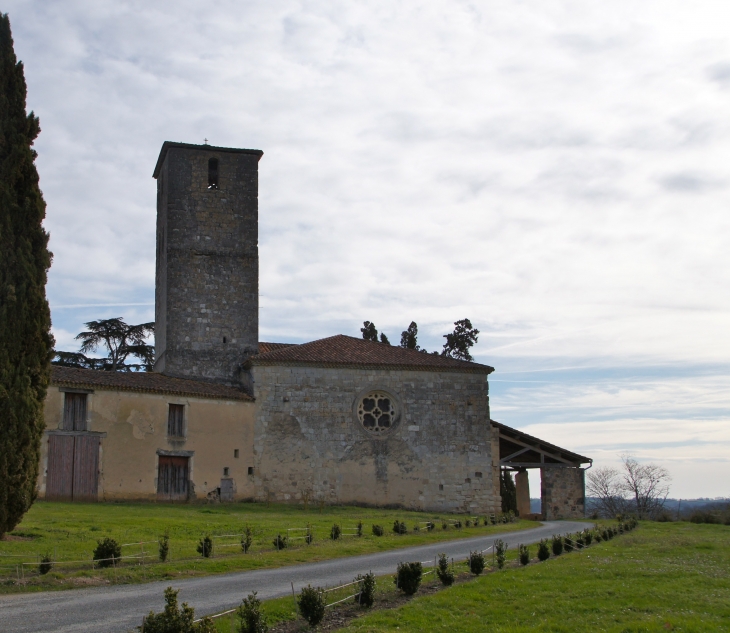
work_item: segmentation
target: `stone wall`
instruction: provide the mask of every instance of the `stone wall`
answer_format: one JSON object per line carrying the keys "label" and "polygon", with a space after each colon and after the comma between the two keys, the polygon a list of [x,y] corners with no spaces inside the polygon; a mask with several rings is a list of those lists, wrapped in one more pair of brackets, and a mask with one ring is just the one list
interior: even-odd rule
{"label": "stone wall", "polygon": [[546,520],[578,518],[585,518],[585,471],[580,468],[543,468],[541,472],[541,493],[542,513]]}
{"label": "stone wall", "polygon": [[[477,513],[498,512],[500,507],[498,469],[492,460],[495,437],[489,422],[488,382],[484,374],[279,366],[253,366],[253,374],[257,411],[254,445],[256,494],[258,499],[289,502],[349,503]],[[356,414],[356,405],[367,392],[380,389],[393,396],[400,415],[393,428],[383,436],[375,437],[363,428]]]}
{"label": "stone wall", "polygon": [[[238,366],[250,355],[258,350],[258,154],[252,150],[238,151],[221,151],[203,146],[168,148],[158,175],[157,271],[156,278],[156,370],[172,376],[193,377],[234,384],[238,381]],[[208,189],[208,160],[218,158],[219,188]]]}

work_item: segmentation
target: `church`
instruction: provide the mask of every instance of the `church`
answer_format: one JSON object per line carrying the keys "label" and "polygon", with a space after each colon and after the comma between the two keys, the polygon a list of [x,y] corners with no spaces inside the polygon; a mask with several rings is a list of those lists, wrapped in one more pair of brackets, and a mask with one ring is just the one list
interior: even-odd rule
{"label": "church", "polygon": [[47,398],[38,491],[41,499],[79,501],[143,500],[188,502],[210,500],[226,502],[252,500],[302,504],[349,504],[482,514],[501,512],[500,470],[515,471],[520,516],[531,514],[527,468],[541,469],[542,516],[547,519],[584,516],[584,472],[592,460],[491,420],[489,405],[489,366],[341,335],[301,344],[259,342],[258,167],[263,151],[164,142],[153,175],[157,182],[155,330],[155,363],[153,372],[124,373],[53,366]]}

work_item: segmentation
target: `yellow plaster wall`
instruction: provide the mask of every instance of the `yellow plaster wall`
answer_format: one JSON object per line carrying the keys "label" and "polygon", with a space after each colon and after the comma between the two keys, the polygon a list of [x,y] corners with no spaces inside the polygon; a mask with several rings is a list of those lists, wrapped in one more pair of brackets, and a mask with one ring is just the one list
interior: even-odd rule
{"label": "yellow plaster wall", "polygon": [[[253,498],[255,493],[253,476],[248,475],[248,467],[253,467],[254,402],[195,398],[97,389],[87,398],[87,431],[106,433],[101,442],[99,488],[99,500],[130,499],[155,499],[157,484],[157,450],[195,452],[189,461],[195,498],[203,498],[220,485],[224,467],[229,467],[229,475],[234,481],[236,499]],[[49,387],[45,405],[45,420],[47,430],[62,428],[64,395],[56,385]],[[168,407],[169,403],[186,405],[185,414],[186,437],[184,441],[167,437]],[[48,438],[46,433],[42,443],[41,467],[38,484],[40,497],[44,497],[47,466]],[[234,459],[234,449],[239,449],[239,457]]]}

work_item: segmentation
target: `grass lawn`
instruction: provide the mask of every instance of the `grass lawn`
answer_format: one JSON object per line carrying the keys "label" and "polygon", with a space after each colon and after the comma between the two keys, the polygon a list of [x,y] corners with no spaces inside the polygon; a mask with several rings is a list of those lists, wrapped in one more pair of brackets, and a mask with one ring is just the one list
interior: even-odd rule
{"label": "grass lawn", "polygon": [[[309,507],[256,503],[240,503],[220,505],[158,504],[146,503],[78,504],[39,501],[35,503],[18,527],[0,543],[0,593],[67,588],[98,584],[139,582],[279,566],[361,554],[464,537],[535,527],[535,523],[525,521],[487,526],[442,529],[442,520],[465,519],[463,515],[455,515],[341,506]],[[125,561],[116,569],[92,570],[91,560],[97,539],[112,537],[122,544],[153,541],[145,546],[145,565],[138,565],[137,560]],[[195,550],[202,535],[240,534],[247,524],[254,530],[254,542],[249,554],[242,554],[238,537],[214,539],[214,556],[205,560]],[[277,533],[286,536],[288,528],[305,528],[308,523],[312,525],[315,541],[307,546],[303,540],[291,541],[292,546],[279,552],[274,549],[273,540]],[[50,573],[40,577],[37,568],[38,555],[50,554],[55,561],[89,561],[70,565],[56,564]],[[332,525],[337,522],[346,534],[353,532],[359,520],[363,522],[363,537],[344,536],[335,542],[328,538]],[[157,540],[167,529],[170,539],[169,562],[159,563]],[[409,532],[404,535],[395,535],[391,529],[396,519],[406,522]],[[418,523],[433,520],[437,528],[431,532],[413,529]],[[123,556],[140,554],[140,545],[130,545],[122,549]],[[372,524],[383,525],[385,536],[375,537],[372,533]],[[23,567],[22,574],[17,566],[21,562],[34,563]],[[302,536],[304,531],[290,532],[291,536]]]}
{"label": "grass lawn", "polygon": [[[355,633],[390,631],[421,633],[425,631],[492,632],[575,632],[594,631],[624,633],[679,631],[691,632],[730,631],[730,526],[645,522],[633,531],[582,550],[519,568],[515,560],[516,551],[511,553],[512,566],[428,596],[417,597],[399,608],[371,612],[352,621],[343,631]],[[531,554],[535,557],[536,547],[531,546]]]}

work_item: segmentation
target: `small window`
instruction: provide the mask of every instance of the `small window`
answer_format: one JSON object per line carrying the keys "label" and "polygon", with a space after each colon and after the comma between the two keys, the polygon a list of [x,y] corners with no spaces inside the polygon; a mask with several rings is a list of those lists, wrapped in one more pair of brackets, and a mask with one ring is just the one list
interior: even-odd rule
{"label": "small window", "polygon": [[87,394],[81,393],[70,393],[65,393],[64,407],[64,411],[62,427],[64,430],[87,431],[86,423],[87,411]]}
{"label": "small window", "polygon": [[254,467],[248,467],[248,475],[253,475],[254,473]]}
{"label": "small window", "polygon": [[476,473],[475,471],[475,477],[477,478],[481,478],[483,477],[482,472],[477,471]]}
{"label": "small window", "polygon": [[239,458],[239,449],[234,449],[234,458]]}
{"label": "small window", "polygon": [[169,404],[168,423],[168,431],[167,433],[169,437],[184,437],[184,405],[176,404]]}
{"label": "small window", "polygon": [[439,490],[442,491],[444,490],[444,488],[443,484],[439,484]]}
{"label": "small window", "polygon": [[223,475],[224,477],[228,477],[229,475],[229,467],[224,467],[223,470]]}
{"label": "small window", "polygon": [[210,158],[208,162],[208,189],[219,189],[219,174],[218,172],[219,162],[217,158]]}
{"label": "small window", "polygon": [[467,478],[469,477],[465,478],[465,483],[471,483],[471,478]]}

